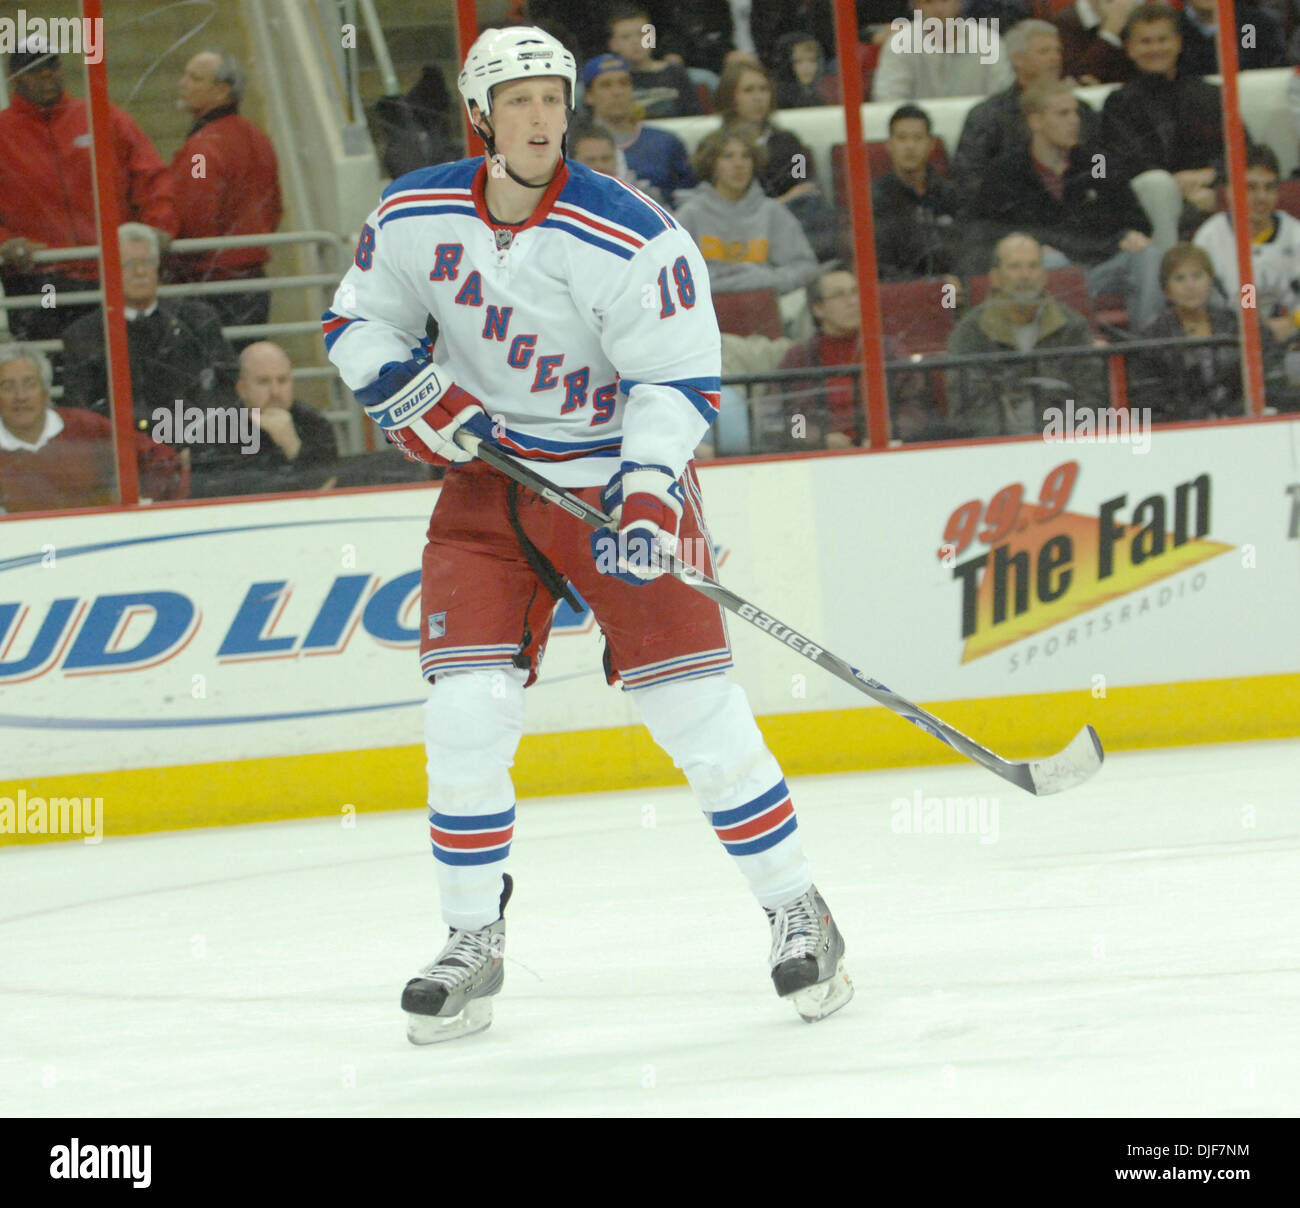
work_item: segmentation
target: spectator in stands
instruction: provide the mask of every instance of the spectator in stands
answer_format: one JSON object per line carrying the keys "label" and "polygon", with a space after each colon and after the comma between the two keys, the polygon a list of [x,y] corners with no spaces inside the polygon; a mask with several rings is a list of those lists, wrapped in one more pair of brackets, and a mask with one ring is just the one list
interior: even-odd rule
{"label": "spectator in stands", "polygon": [[1012,71],[1001,46],[997,30],[988,22],[977,27],[980,36],[991,39],[991,47],[984,53],[974,46],[976,39],[973,25],[960,28],[972,31],[967,48],[923,50],[924,22],[934,20],[947,21],[957,17],[961,0],[916,0],[917,17],[909,23],[899,21],[883,45],[872,83],[872,100],[914,101],[944,97],[989,96],[1008,87],[1012,81]]}
{"label": "spectator in stands", "polygon": [[[135,426],[140,431],[152,430],[154,411],[159,408],[172,412],[178,399],[187,407],[233,406],[237,367],[235,353],[222,335],[218,314],[196,299],[158,299],[160,248],[153,230],[141,224],[124,224],[118,230],[123,267],[123,284]],[[65,392],[69,398],[102,414],[109,415],[109,388],[102,316],[97,311],[73,324],[65,333]]]}
{"label": "spectator in stands", "polygon": [[440,67],[434,62],[424,67],[418,80],[406,94],[380,97],[375,103],[373,117],[376,139],[382,150],[383,171],[393,180],[420,168],[456,160],[464,155],[464,132],[458,120],[459,106],[453,103]]}
{"label": "spectator in stands", "polygon": [[711,134],[702,141],[694,156],[694,168],[702,183],[677,214],[678,221],[696,240],[708,265],[712,290],[720,293],[770,288],[779,294],[803,288],[817,273],[817,260],[797,220],[782,205],[765,196],[756,178],[765,158],[752,127],[741,124]]}
{"label": "spectator in stands", "polygon": [[633,88],[633,100],[640,107],[645,118],[654,119],[697,115],[702,112],[696,87],[683,66],[655,58],[656,33],[648,9],[634,4],[616,4],[608,14],[608,49],[625,60],[629,65]]}
{"label": "spectator in stands", "polygon": [[[245,83],[239,62],[226,52],[204,51],[191,57],[179,82],[179,101],[194,119],[189,134],[171,162],[182,239],[272,233],[282,218],[277,159],[271,141],[259,127],[238,113]],[[172,280],[196,282],[263,278],[270,253],[265,247],[248,247],[173,257],[168,265]],[[269,314],[269,292],[213,294],[205,299],[227,325],[266,324]]]}
{"label": "spectator in stands", "polygon": [[638,180],[627,164],[621,152],[617,149],[613,135],[603,127],[591,122],[575,120],[566,135],[569,158],[581,163],[595,171],[617,178],[665,204],[657,189],[648,182]]}
{"label": "spectator in stands", "polygon": [[781,109],[812,107],[838,104],[840,99],[839,79],[830,73],[824,52],[816,38],[804,31],[794,31],[778,40],[775,51],[776,61],[772,72],[776,83],[776,106]]}
{"label": "spectator in stands", "polygon": [[1138,4],[1138,0],[1077,0],[1072,5],[1056,12],[1050,19],[1060,32],[1064,73],[1085,85],[1126,82],[1133,74],[1133,65],[1124,48],[1123,33],[1130,16]]}
{"label": "spectator in stands", "polygon": [[938,175],[930,161],[934,143],[929,116],[921,107],[907,103],[891,114],[886,145],[892,170],[871,183],[871,200],[879,280],[903,280],[948,275],[956,272],[960,234],[958,230],[959,196],[954,183]]}
{"label": "spectator in stands", "polygon": [[777,65],[779,41],[787,34],[805,31],[816,39],[828,61],[836,56],[836,43],[832,5],[824,0],[753,0],[747,5],[741,0],[732,0],[733,22],[738,9],[749,8],[749,25],[753,43],[752,48],[742,46],[738,39],[734,44],[741,49],[751,49],[765,66],[772,69]]}
{"label": "spectator in stands", "polygon": [[[1016,78],[1010,87],[973,106],[966,115],[952,165],[953,178],[967,203],[973,199],[994,161],[1008,149],[1029,144],[1029,132],[1019,103],[1025,91],[1040,79],[1056,80],[1061,78],[1061,39],[1056,27],[1043,20],[1027,20],[1019,23],[1003,38],[1003,47],[1010,60]],[[1088,147],[1097,141],[1101,121],[1091,106],[1081,101],[1079,107],[1081,123],[1080,142]]]}
{"label": "spectator in stands", "polygon": [[[1217,46],[1217,0],[1186,0],[1179,14],[1179,31],[1183,43],[1177,66],[1180,74],[1204,76],[1220,73]],[[1250,3],[1239,2],[1234,5],[1238,37],[1236,42],[1239,70],[1279,67],[1285,65],[1285,51],[1281,25],[1277,17],[1266,9]]]}
{"label": "spectator in stands", "polygon": [[619,55],[603,54],[587,62],[584,67],[585,101],[590,108],[593,120],[610,131],[640,187],[642,180],[653,186],[669,205],[678,205],[678,192],[684,195],[696,185],[684,144],[674,134],[642,125],[633,97],[632,79],[628,62]]}
{"label": "spectator in stands", "polygon": [[[37,267],[31,257],[37,250],[88,245],[97,243],[92,158],[89,152],[89,123],[87,102],[65,94],[59,55],[46,53],[46,43],[33,39],[8,57],[9,81],[14,92],[7,109],[0,111],[0,275],[7,295],[38,294],[53,286],[56,305],[9,311],[11,329],[17,337],[31,340],[54,339],[88,309],[58,304],[58,293],[97,288],[98,260],[63,261]],[[110,106],[110,126],[115,160],[118,210],[124,219],[149,223],[170,238],[178,229],[170,174],[147,137],[123,110]]]}
{"label": "spectator in stands", "polygon": [[280,346],[270,341],[260,341],[247,346],[240,355],[236,391],[243,405],[253,412],[265,438],[254,457],[273,467],[293,465],[318,467],[331,465],[339,455],[332,425],[315,409],[293,399],[292,361]]}
{"label": "spectator in stands", "polygon": [[1096,359],[1034,359],[1031,354],[1037,349],[1089,348],[1093,342],[1086,318],[1048,296],[1041,245],[1031,236],[1014,232],[995,245],[990,297],[961,317],[948,342],[948,353],[953,356],[1020,351],[1026,359],[950,370],[947,392],[949,415],[973,434],[991,436],[1042,432],[1044,409],[1073,399],[1078,406],[1100,406],[1107,399],[1104,371]]}
{"label": "spectator in stands", "polygon": [[1068,81],[1044,79],[1025,91],[1020,103],[1032,137],[1027,147],[1013,147],[997,159],[972,203],[971,216],[986,224],[980,234],[989,240],[1019,229],[1033,235],[1045,248],[1048,269],[1074,264],[1086,270],[1089,295],[1124,293],[1130,323],[1137,328],[1155,316],[1164,305],[1158,277],[1162,249],[1151,242],[1152,224],[1127,181],[1097,172],[1095,150],[1079,145],[1080,120],[1077,100]]}
{"label": "spectator in stands", "polygon": [[827,260],[839,257],[839,219],[832,207],[826,202],[814,180],[815,170],[811,151],[791,132],[774,124],[772,103],[773,91],[770,77],[765,69],[751,62],[737,61],[725,68],[718,87],[716,102],[724,127],[744,122],[757,132],[757,141],[765,154],[767,166],[760,175],[760,183],[767,196],[788,207],[799,222],[819,259]]}
{"label": "spectator in stands", "polygon": [[[581,163],[593,170],[612,177],[627,179],[620,170],[620,158],[613,135],[603,128],[591,123],[575,123],[567,131],[568,158]],[[626,183],[635,183],[629,179]],[[623,171],[627,170],[624,162]]]}
{"label": "spectator in stands", "polygon": [[[1191,348],[1174,346],[1131,353],[1126,359],[1129,407],[1149,407],[1155,423],[1244,414],[1244,402],[1239,345],[1235,343]],[[1160,281],[1169,305],[1139,333],[1144,340],[1172,340],[1222,335],[1238,337],[1238,312],[1210,302],[1214,272],[1209,255],[1201,248],[1186,243],[1173,246],[1161,260]],[[1266,365],[1280,360],[1277,344],[1266,324],[1262,332]]]}
{"label": "spectator in stands", "polygon": [[[51,406],[52,369],[48,358],[36,348],[25,344],[0,345],[0,512],[23,512],[106,505],[117,502],[112,426],[106,418],[76,407]],[[135,437],[140,498],[157,500],[183,497],[183,475],[175,453],[141,433]]]}
{"label": "spectator in stands", "polygon": [[314,408],[293,399],[292,363],[282,348],[269,340],[249,344],[240,354],[236,392],[261,433],[253,451],[228,446],[205,475],[201,486],[204,496],[257,494],[281,491],[316,489],[333,485],[332,473],[339,454],[332,425]]}
{"label": "spectator in stands", "polygon": [[[1255,288],[1255,313],[1261,318],[1261,327],[1269,330],[1279,343],[1291,340],[1300,321],[1300,221],[1277,208],[1280,169],[1277,158],[1269,147],[1255,144],[1246,150],[1246,182],[1252,254],[1252,272]],[[1193,243],[1208,254],[1221,302],[1234,310],[1241,306],[1235,240],[1228,212],[1214,214],[1196,232]]]}
{"label": "spectator in stands", "polygon": [[[781,369],[851,366],[853,371],[842,377],[780,383],[779,390],[786,398],[783,436],[792,433],[796,415],[803,415],[807,430],[785,447],[838,449],[866,443],[861,421],[866,414],[865,405],[859,408],[860,368],[863,362],[859,297],[856,277],[838,266],[825,270],[807,286],[808,305],[816,328],[814,336],[789,348],[779,365]],[[914,439],[934,416],[923,373],[908,374],[893,382],[889,403],[891,435],[896,439]],[[902,359],[902,351],[888,335],[884,339],[884,354],[887,360]]]}
{"label": "spectator in stands", "polygon": [[1223,153],[1220,90],[1194,76],[1177,74],[1181,40],[1178,33],[1178,14],[1164,4],[1148,3],[1134,10],[1124,30],[1124,47],[1135,67],[1133,78],[1107,96],[1102,113],[1102,146],[1108,154],[1108,172],[1115,170],[1127,180],[1154,168],[1171,173],[1185,205],[1182,226],[1194,221],[1193,215],[1212,213],[1217,207],[1215,186]]}

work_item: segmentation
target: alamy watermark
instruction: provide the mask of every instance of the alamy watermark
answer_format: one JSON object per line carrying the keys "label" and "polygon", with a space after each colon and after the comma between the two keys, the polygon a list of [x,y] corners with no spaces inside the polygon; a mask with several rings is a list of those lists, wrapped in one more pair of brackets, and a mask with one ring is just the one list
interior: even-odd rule
{"label": "alamy watermark", "polygon": [[891,803],[891,831],[896,834],[937,835],[969,834],[978,836],[981,844],[993,844],[999,840],[999,797],[924,797],[918,788],[910,797],[897,797]]}
{"label": "alamy watermark", "polygon": [[899,17],[890,22],[889,45],[894,54],[978,54],[981,63],[986,65],[997,61],[1000,53],[999,18],[925,17],[916,9],[911,18]]}
{"label": "alamy watermark", "polygon": [[151,1184],[151,1145],[117,1145],[84,1143],[74,1136],[68,1145],[59,1144],[51,1148],[50,1178],[55,1179],[109,1179],[130,1180],[134,1188],[148,1188]]}
{"label": "alamy watermark", "polygon": [[1128,408],[1076,406],[1073,399],[1066,399],[1064,408],[1050,407],[1044,409],[1043,439],[1047,443],[1087,443],[1131,444],[1133,455],[1147,454],[1151,447],[1152,411],[1150,407]]}
{"label": "alamy watermark", "polygon": [[0,54],[8,55],[18,51],[54,54],[83,55],[87,64],[97,64],[102,61],[104,49],[103,18],[56,18],[28,17],[26,9],[18,9],[16,17],[0,17]]}
{"label": "alamy watermark", "polygon": [[179,398],[171,409],[163,407],[155,408],[151,414],[153,422],[150,435],[155,442],[172,446],[193,445],[238,445],[242,454],[257,454],[261,444],[261,428],[255,413],[258,409],[241,406],[211,407],[187,406]]}
{"label": "alamy watermark", "polygon": [[29,796],[25,789],[20,789],[16,798],[0,797],[0,834],[82,835],[86,844],[98,844],[103,839],[103,797],[51,797]]}

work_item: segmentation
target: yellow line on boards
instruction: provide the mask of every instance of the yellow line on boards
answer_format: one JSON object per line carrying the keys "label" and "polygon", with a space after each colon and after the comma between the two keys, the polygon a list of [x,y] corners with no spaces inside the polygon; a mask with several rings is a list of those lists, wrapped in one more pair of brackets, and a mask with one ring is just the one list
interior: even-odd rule
{"label": "yellow line on boards", "polygon": [[[101,798],[104,836],[303,818],[421,807],[426,799],[423,748],[411,746],[132,770],[57,775],[0,781],[0,846],[81,838],[80,834],[46,834],[47,802],[55,798]],[[1008,758],[1026,758],[1059,749],[1087,722],[1095,726],[1107,751],[1300,736],[1300,673],[1114,688],[1097,698],[1085,691],[949,701],[925,706],[949,723]],[[963,758],[881,707],[771,715],[758,719],[769,746],[788,776],[955,762]],[[683,778],[640,726],[524,736],[512,774],[519,798],[685,784]]]}

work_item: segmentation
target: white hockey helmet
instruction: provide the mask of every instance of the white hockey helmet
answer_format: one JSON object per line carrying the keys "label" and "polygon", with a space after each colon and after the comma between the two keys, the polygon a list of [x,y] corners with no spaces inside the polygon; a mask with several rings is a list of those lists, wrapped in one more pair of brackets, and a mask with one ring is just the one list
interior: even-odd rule
{"label": "white hockey helmet", "polygon": [[491,114],[491,92],[496,85],[521,79],[554,76],[562,78],[567,86],[566,104],[571,109],[574,105],[576,89],[576,64],[572,55],[558,40],[536,27],[515,26],[484,31],[471,47],[458,80],[458,86],[472,124],[474,119],[470,104],[475,104],[485,118]]}

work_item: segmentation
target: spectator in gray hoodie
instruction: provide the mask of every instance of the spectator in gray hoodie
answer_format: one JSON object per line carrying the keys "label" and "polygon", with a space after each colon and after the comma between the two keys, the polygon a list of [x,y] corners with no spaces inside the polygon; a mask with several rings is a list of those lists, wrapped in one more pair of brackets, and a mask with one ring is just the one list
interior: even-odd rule
{"label": "spectator in gray hoodie", "polygon": [[694,237],[708,265],[713,292],[724,293],[769,288],[780,294],[805,287],[818,273],[817,260],[799,222],[784,205],[767,197],[757,178],[764,168],[764,154],[751,127],[739,123],[714,133],[701,142],[691,163],[701,183],[677,211],[677,221]]}

